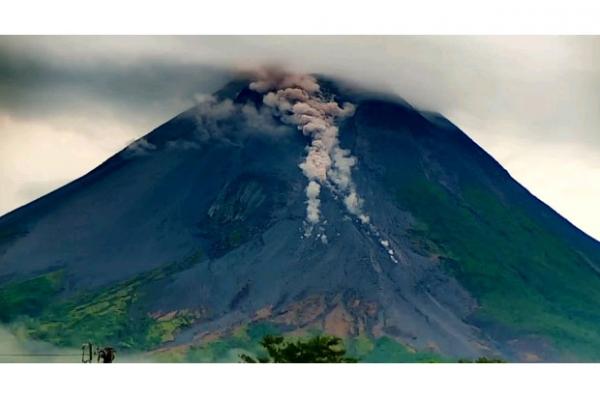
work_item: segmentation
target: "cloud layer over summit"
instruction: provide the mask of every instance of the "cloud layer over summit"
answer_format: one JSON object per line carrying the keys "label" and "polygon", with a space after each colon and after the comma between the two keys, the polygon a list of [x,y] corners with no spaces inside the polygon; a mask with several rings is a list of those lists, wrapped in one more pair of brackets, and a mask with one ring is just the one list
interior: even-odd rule
{"label": "cloud layer over summit", "polygon": [[600,203],[600,95],[600,38],[594,37],[142,37],[13,37],[0,37],[0,215],[38,197],[87,172],[132,141],[193,104],[197,96],[210,93],[219,88],[240,70],[267,64],[277,64],[294,71],[323,73],[365,86],[399,95],[417,107],[440,112],[456,124],[500,162],[520,182],[540,198],[587,233],[600,239],[600,215],[595,204]]}

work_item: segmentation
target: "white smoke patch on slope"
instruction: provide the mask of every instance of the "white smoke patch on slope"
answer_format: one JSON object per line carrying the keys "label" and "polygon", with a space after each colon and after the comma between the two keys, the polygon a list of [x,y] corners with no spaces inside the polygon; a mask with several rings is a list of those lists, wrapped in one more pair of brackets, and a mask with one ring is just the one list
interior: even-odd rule
{"label": "white smoke patch on slope", "polygon": [[249,103],[241,105],[241,113],[246,126],[252,131],[255,131],[264,134],[271,135],[276,137],[284,134],[290,129],[276,120],[275,120],[271,111],[265,107],[260,107],[258,108],[254,105]]}
{"label": "white smoke patch on slope", "polygon": [[127,158],[142,156],[146,155],[155,150],[156,150],[157,146],[149,142],[145,138],[141,138],[134,141],[127,146],[124,155]]}
{"label": "white smoke patch on slope", "polygon": [[[168,141],[165,145],[166,150],[195,150],[201,148],[200,143],[209,139],[222,136],[222,125],[228,122],[232,116],[240,111],[237,105],[230,99],[220,100],[212,95],[199,94],[195,96],[196,104],[195,115],[197,128],[193,139],[179,139]],[[157,146],[149,142],[144,136],[128,145],[124,154],[126,158],[142,156],[147,155],[153,151],[157,150]]]}
{"label": "white smoke patch on slope", "polygon": [[235,112],[236,108],[232,100],[230,99],[219,100],[213,96],[202,96],[197,105],[197,116],[200,123],[213,123],[227,119]]}
{"label": "white smoke patch on slope", "polygon": [[237,110],[236,106],[231,99],[220,100],[211,95],[196,95],[197,106],[195,110],[198,138],[201,142],[221,135],[221,125],[229,120],[230,118]]}
{"label": "white smoke patch on slope", "polygon": [[384,239],[380,240],[380,243],[386,251],[390,257],[390,258],[395,264],[399,263],[395,256],[394,250],[391,248],[389,240],[382,240]]}
{"label": "white smoke patch on slope", "polygon": [[242,132],[253,134],[263,134],[275,136],[282,135],[289,131],[289,127],[283,125],[276,120],[271,112],[263,107],[258,108],[253,104],[247,103],[239,104],[227,98],[221,100],[212,95],[200,94],[195,96],[196,102],[194,113],[197,128],[192,138],[188,139],[178,139],[167,142],[166,149],[179,150],[193,150],[201,148],[201,144],[211,139],[218,139],[227,140]]}
{"label": "white smoke patch on slope", "polygon": [[[239,106],[233,103],[231,99],[220,100],[211,95],[200,94],[195,96],[196,104],[195,114],[197,128],[194,137],[190,139],[184,139],[182,138],[169,141],[164,145],[167,150],[194,150],[202,148],[200,143],[216,137],[222,137],[223,130],[222,125],[228,123],[233,115],[240,112]],[[157,146],[149,142],[144,136],[128,145],[124,154],[125,158],[129,158],[147,155],[153,151],[157,150]]]}
{"label": "white smoke patch on slope", "polygon": [[[164,149],[171,151],[181,151],[198,150],[202,148],[202,144],[212,139],[234,142],[234,136],[241,134],[264,134],[279,137],[291,131],[290,127],[282,124],[274,117],[272,112],[266,107],[257,107],[253,104],[249,103],[238,104],[228,98],[220,99],[213,95],[203,94],[198,94],[194,96],[196,103],[193,113],[196,124],[196,129],[190,137],[181,137],[165,142]],[[145,136],[129,143],[122,154],[126,159],[148,155],[159,148],[148,140]]]}
{"label": "white smoke patch on slope", "polygon": [[202,148],[200,144],[199,143],[195,141],[178,139],[179,140],[176,140],[170,141],[166,143],[166,148],[169,150],[180,150],[184,151],[191,150],[197,150]]}
{"label": "white smoke patch on slope", "polygon": [[356,164],[356,158],[351,155],[349,150],[340,148],[338,121],[353,114],[356,108],[350,103],[339,104],[332,99],[325,98],[315,77],[311,75],[286,73],[277,69],[265,69],[257,72],[255,79],[248,87],[253,90],[263,94],[263,103],[271,109],[272,113],[284,123],[296,126],[305,136],[310,137],[311,141],[307,149],[307,157],[298,165],[309,181],[306,192],[307,198],[307,227],[304,235],[310,235],[313,226],[320,222],[320,204],[319,195],[321,186],[326,185],[343,198],[343,202],[349,213],[356,216],[364,223],[369,223],[369,218],[362,209],[363,203],[357,192],[351,176],[351,170]]}
{"label": "white smoke patch on slope", "polygon": [[321,234],[320,239],[322,243],[326,245],[327,243],[328,245],[328,239],[326,235],[326,234],[322,233],[324,234]]}

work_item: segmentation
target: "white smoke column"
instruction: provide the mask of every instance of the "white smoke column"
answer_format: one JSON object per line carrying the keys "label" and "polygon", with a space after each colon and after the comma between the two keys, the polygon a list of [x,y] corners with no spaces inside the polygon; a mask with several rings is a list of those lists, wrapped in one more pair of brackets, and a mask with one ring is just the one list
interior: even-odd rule
{"label": "white smoke column", "polygon": [[350,116],[354,113],[354,106],[348,102],[341,106],[335,101],[325,99],[315,78],[310,75],[292,74],[272,70],[260,72],[258,79],[250,84],[250,89],[264,94],[263,101],[282,122],[296,126],[306,136],[312,139],[307,151],[307,157],[299,166],[309,181],[306,191],[307,199],[307,221],[309,225],[304,234],[310,235],[313,226],[320,222],[320,203],[319,196],[321,185],[327,185],[338,194],[344,197],[343,201],[348,211],[359,218],[364,223],[369,223],[369,218],[362,210],[362,201],[358,195],[351,177],[351,169],[356,163],[356,158],[350,155],[350,151],[340,148],[338,138],[339,130],[336,124],[337,120]]}
{"label": "white smoke column", "polygon": [[310,181],[306,189],[307,201],[307,220],[312,224],[317,224],[320,218],[320,211],[319,209],[320,201],[318,197],[320,192],[320,185],[314,181]]}

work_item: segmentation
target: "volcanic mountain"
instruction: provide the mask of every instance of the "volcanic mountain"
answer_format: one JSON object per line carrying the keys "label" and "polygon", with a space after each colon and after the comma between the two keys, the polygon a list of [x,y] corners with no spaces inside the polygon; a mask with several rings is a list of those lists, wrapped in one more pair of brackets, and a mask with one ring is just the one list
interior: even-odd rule
{"label": "volcanic mountain", "polygon": [[[324,78],[307,81],[257,85],[245,80],[234,80],[216,94],[160,126],[79,179],[0,218],[0,320],[28,337],[71,348],[89,340],[125,351],[143,351],[166,361],[236,361],[239,351],[254,353],[263,334],[278,333],[302,336],[322,332],[342,337],[350,354],[364,361],[452,361],[488,356],[513,361],[600,361],[600,245],[528,192],[505,169],[458,128],[439,114],[418,111],[400,99],[352,89]],[[313,109],[324,104],[322,114],[296,113],[275,95],[282,88],[296,90],[294,102],[309,92]],[[308,119],[325,115],[327,123],[318,131],[336,134],[330,148],[305,132]],[[339,151],[326,175],[319,177],[308,170],[310,154],[324,155]]]}

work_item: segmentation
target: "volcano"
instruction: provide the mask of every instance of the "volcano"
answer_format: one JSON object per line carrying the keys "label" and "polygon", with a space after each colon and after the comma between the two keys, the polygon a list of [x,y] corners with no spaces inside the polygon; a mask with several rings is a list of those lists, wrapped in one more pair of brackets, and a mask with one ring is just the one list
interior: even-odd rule
{"label": "volcano", "polygon": [[[350,354],[366,362],[456,361],[484,356],[513,361],[600,361],[600,243],[586,235],[518,184],[500,164],[442,115],[417,110],[399,98],[370,93],[321,77],[306,81],[281,83],[298,94],[319,93],[313,108],[324,104],[322,114],[294,114],[297,109],[273,103],[280,86],[257,85],[246,79],[234,80],[213,96],[155,129],[81,178],[0,218],[0,320],[28,337],[70,348],[90,340],[116,347],[119,351],[145,352],[158,361],[236,361],[238,353],[257,351],[261,336],[271,333],[299,336],[324,333],[342,337]],[[332,167],[321,175],[308,171],[312,155],[331,155]],[[336,137],[305,135],[310,118],[326,115],[328,124],[319,127]]]}

